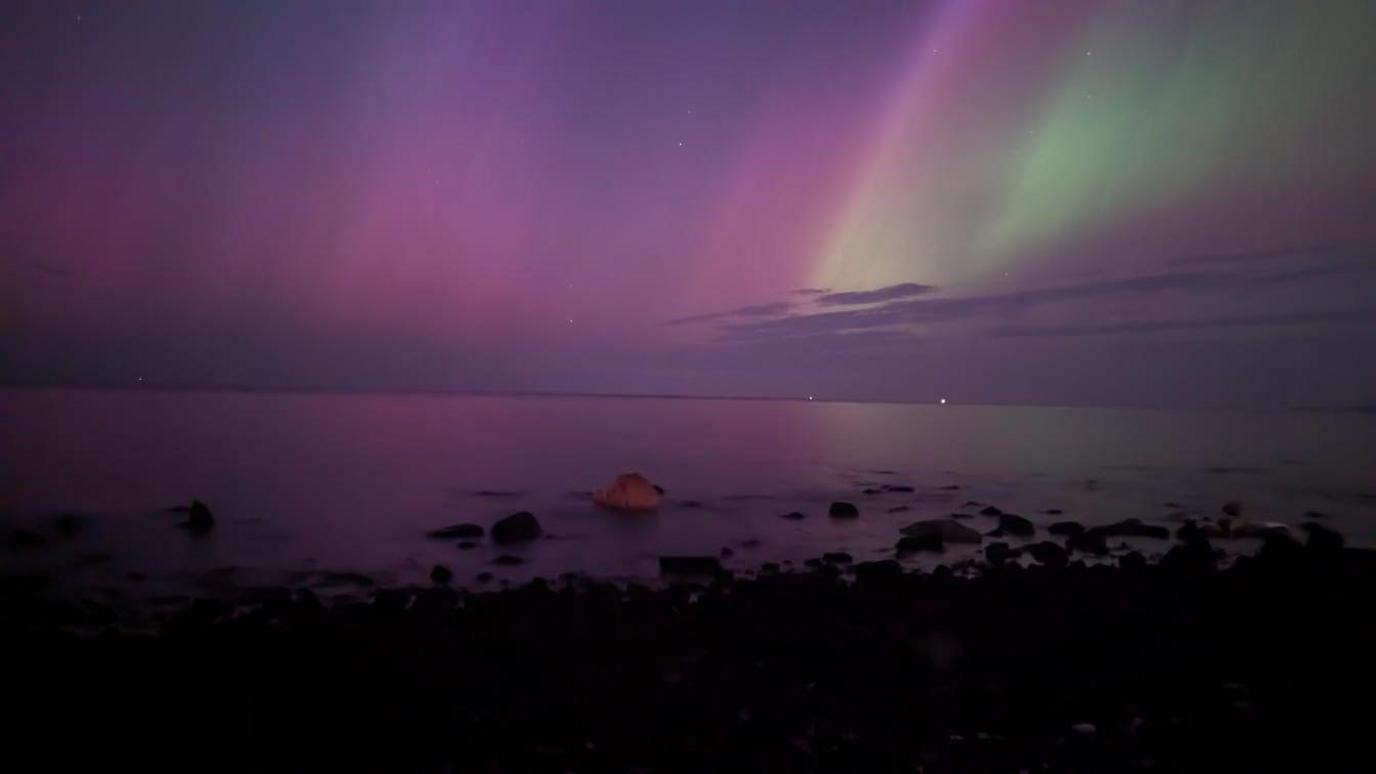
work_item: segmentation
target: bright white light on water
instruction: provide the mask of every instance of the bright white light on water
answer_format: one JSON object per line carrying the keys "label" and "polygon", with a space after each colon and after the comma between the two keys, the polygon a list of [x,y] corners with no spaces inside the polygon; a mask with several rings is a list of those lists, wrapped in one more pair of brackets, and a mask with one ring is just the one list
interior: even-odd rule
{"label": "bright white light on water", "polygon": [[945,405],[947,403],[947,399],[946,398],[942,398],[938,401],[941,405]]}
{"label": "bright white light on water", "polygon": [[810,396],[809,394],[808,399],[810,401],[814,400],[814,398],[811,394]]}

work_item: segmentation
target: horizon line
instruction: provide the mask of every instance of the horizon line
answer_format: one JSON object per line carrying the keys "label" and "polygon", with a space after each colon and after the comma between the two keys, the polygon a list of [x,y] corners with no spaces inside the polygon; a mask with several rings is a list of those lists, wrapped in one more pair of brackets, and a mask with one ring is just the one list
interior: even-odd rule
{"label": "horizon line", "polygon": [[622,393],[587,391],[520,390],[489,390],[454,388],[396,387],[356,387],[231,385],[119,384],[56,384],[0,382],[0,390],[65,390],[174,393],[211,392],[251,394],[329,395],[379,395],[451,397],[565,398],[782,402],[947,407],[1105,409],[1156,411],[1272,413],[1305,412],[1376,414],[1376,405],[1326,406],[1292,406],[1261,408],[1212,406],[1180,407],[1123,403],[1119,404],[1026,403],[979,401],[962,402],[943,397],[923,400],[911,399],[823,397],[808,395],[760,395],[645,393]]}

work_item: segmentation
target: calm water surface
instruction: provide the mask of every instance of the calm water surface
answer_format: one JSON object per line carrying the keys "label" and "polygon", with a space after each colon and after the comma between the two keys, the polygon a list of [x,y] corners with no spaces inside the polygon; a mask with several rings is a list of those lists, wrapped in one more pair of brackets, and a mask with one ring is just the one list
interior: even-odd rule
{"label": "calm water surface", "polygon": [[[1299,523],[1307,510],[1324,511],[1355,543],[1376,544],[1376,416],[1332,413],[1174,413],[1161,411],[668,399],[14,390],[0,392],[0,517],[6,524],[49,529],[54,511],[86,513],[92,525],[77,537],[42,550],[2,549],[8,563],[58,562],[83,583],[116,582],[132,569],[149,574],[150,584],[187,582],[211,571],[271,583],[308,569],[358,570],[395,583],[422,580],[434,562],[444,562],[465,582],[484,569],[513,580],[574,570],[611,578],[654,577],[662,553],[713,553],[734,549],[726,564],[742,570],[770,560],[796,560],[844,549],[861,559],[889,556],[900,525],[987,502],[1045,524],[1065,517],[1092,523],[1135,517],[1162,523],[1175,510],[1214,515],[1223,501],[1241,499],[1255,520]],[[424,531],[459,521],[490,522],[520,509],[534,511],[552,537],[523,547],[463,549],[423,539]],[[634,469],[668,489],[665,507],[650,515],[608,512],[590,505],[586,492]],[[165,509],[195,497],[209,503],[219,521],[212,535],[198,540],[172,525],[180,518]],[[832,522],[825,508],[835,498],[856,502],[864,515],[856,522]],[[490,562],[503,551],[528,559],[520,568],[495,568]],[[912,485],[914,493],[862,494],[882,484]],[[793,509],[808,515],[800,522],[779,518]]]}

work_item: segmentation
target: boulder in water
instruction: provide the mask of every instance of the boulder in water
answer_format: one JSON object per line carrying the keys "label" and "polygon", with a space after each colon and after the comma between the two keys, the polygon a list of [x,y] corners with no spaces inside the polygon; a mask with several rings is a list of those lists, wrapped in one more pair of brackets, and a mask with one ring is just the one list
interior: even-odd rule
{"label": "boulder in water", "polygon": [[659,507],[661,490],[639,473],[625,473],[618,476],[611,486],[593,492],[593,501],[602,507],[624,510],[653,510]]}
{"label": "boulder in water", "polygon": [[930,519],[916,522],[904,527],[900,531],[904,536],[921,537],[937,535],[943,543],[982,543],[982,537],[979,532],[955,521],[950,519]]}
{"label": "boulder in water", "polygon": [[857,507],[852,503],[842,501],[832,502],[829,508],[828,514],[831,518],[840,519],[854,519],[859,517],[859,512]]}
{"label": "boulder in water", "polygon": [[541,527],[534,515],[527,511],[523,511],[501,519],[492,526],[490,533],[493,540],[498,543],[507,543],[533,540],[539,537],[542,533]]}

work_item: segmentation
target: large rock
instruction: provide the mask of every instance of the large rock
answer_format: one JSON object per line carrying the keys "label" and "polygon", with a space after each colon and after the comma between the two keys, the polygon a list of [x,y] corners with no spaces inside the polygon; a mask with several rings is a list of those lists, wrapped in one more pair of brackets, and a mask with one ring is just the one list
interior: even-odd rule
{"label": "large rock", "polygon": [[1067,564],[1069,557],[1068,552],[1058,544],[1048,541],[1044,541],[1026,546],[1027,553],[1036,561],[1048,567],[1063,567]]}
{"label": "large rock", "polygon": [[194,535],[206,534],[214,525],[214,519],[208,506],[198,500],[193,500],[188,510],[188,519],[183,525]]}
{"label": "large rock", "polygon": [[660,506],[661,490],[639,473],[625,473],[618,476],[611,486],[593,492],[593,501],[602,507],[624,510],[654,510]]}
{"label": "large rock", "polygon": [[1132,518],[1108,525],[1094,528],[1094,530],[1102,533],[1107,537],[1140,537],[1160,539],[1169,539],[1170,531],[1165,527],[1161,526],[1144,524],[1140,519]]}
{"label": "large rock", "polygon": [[1307,534],[1306,547],[1311,550],[1329,552],[1337,552],[1343,548],[1345,542],[1343,537],[1340,533],[1313,522],[1306,522],[1301,526]]}
{"label": "large rock", "polygon": [[853,504],[848,502],[839,501],[831,503],[828,514],[831,518],[842,519],[854,519],[859,517],[859,512],[857,507]]}
{"label": "large rock", "polygon": [[937,534],[944,543],[968,543],[977,544],[982,542],[982,536],[979,532],[951,519],[931,519],[916,522],[903,527],[900,531],[904,536],[921,537]]}
{"label": "large rock", "polygon": [[1100,556],[1107,554],[1109,550],[1106,537],[1103,533],[1093,530],[1089,530],[1078,534],[1069,536],[1066,541],[1066,549],[1073,551],[1077,551]]}
{"label": "large rock", "polygon": [[1025,537],[1032,536],[1035,532],[1035,528],[1032,522],[1024,517],[1008,513],[1001,513],[999,517],[998,529],[1002,532],[1016,536]]}
{"label": "large rock", "polygon": [[542,529],[536,517],[529,512],[523,511],[511,515],[500,520],[491,527],[491,538],[498,543],[507,543],[534,540],[542,534]]}
{"label": "large rock", "polygon": [[899,555],[924,551],[939,552],[944,551],[944,542],[939,534],[935,533],[921,535],[903,536],[896,542],[895,549]]}
{"label": "large rock", "polygon": [[1017,549],[1012,549],[1007,542],[994,542],[985,547],[985,556],[988,563],[995,566],[999,566],[1012,559],[1016,558],[1020,555],[1021,551]]}

